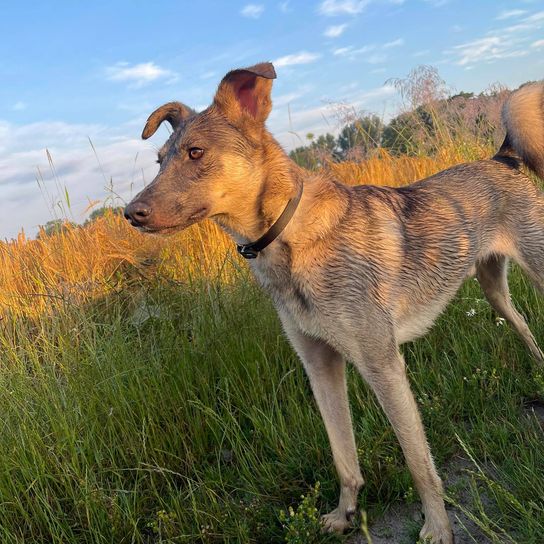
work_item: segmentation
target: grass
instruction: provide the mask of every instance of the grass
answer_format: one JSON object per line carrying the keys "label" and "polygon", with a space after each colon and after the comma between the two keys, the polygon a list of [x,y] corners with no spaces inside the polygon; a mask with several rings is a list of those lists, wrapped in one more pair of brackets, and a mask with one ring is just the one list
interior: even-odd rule
{"label": "grass", "polygon": [[[336,505],[338,487],[327,438],[304,373],[283,336],[270,301],[256,288],[243,264],[232,254],[231,245],[211,226],[203,226],[166,241],[141,237],[111,215],[84,229],[74,229],[37,241],[21,239],[0,245],[0,411],[0,541],[8,543],[303,542],[345,541],[316,532],[314,506],[323,514]],[[491,542],[539,543],[544,533],[544,453],[541,424],[523,406],[544,396],[544,377],[510,328],[498,323],[475,282],[469,280],[427,337],[404,347],[410,377],[439,470],[458,454],[468,459],[466,482],[448,490],[449,500],[462,506]],[[350,370],[349,385],[360,463],[366,482],[358,506],[368,514],[369,524],[393,502],[417,500],[396,438],[370,391],[357,374]],[[544,339],[544,304],[516,268],[511,275],[511,290],[518,307],[527,315],[537,338]],[[377,164],[332,166],[349,178],[367,172],[374,182],[387,182],[386,170],[408,182],[395,157],[382,156],[382,177]],[[432,160],[415,158],[404,167],[414,176],[433,168]],[[434,171],[442,169],[447,158],[435,161]]]}

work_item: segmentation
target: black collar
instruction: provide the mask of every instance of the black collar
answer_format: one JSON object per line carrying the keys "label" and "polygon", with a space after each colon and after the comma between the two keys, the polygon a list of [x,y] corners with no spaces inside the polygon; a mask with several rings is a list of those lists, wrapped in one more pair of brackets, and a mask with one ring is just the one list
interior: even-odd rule
{"label": "black collar", "polygon": [[278,237],[287,225],[293,216],[297,208],[301,198],[303,190],[303,185],[301,182],[298,194],[296,196],[289,200],[283,211],[276,221],[269,229],[266,233],[262,235],[259,239],[254,242],[246,244],[237,244],[237,250],[245,259],[253,259],[257,257],[259,253]]}

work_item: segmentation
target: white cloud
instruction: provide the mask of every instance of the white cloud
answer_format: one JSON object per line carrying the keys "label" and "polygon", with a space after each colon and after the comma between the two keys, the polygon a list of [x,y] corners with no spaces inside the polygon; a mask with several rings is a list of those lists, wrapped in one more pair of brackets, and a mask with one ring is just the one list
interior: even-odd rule
{"label": "white cloud", "polygon": [[344,32],[347,27],[347,24],[343,24],[339,25],[336,25],[330,26],[325,30],[324,35],[325,36],[330,38],[334,38],[338,37]]}
{"label": "white cloud", "polygon": [[[311,131],[316,137],[327,132],[337,134],[340,128],[338,124],[338,103],[331,102],[301,110],[291,108],[290,115],[276,116],[270,124],[272,131],[282,146],[289,150],[307,143],[304,136]],[[381,110],[385,101],[397,92],[392,85],[385,85],[380,87],[366,91],[355,91],[345,98],[356,110],[366,108]]]}
{"label": "white cloud", "polygon": [[333,55],[338,56],[344,56],[351,52],[353,50],[353,46],[349,46],[345,47],[337,48],[332,51]]}
{"label": "white cloud", "polygon": [[303,96],[307,93],[303,91],[297,91],[278,96],[273,98],[273,103],[274,107],[281,107],[289,104],[294,101]]}
{"label": "white cloud", "polygon": [[370,44],[357,48],[350,46],[338,48],[332,50],[333,55],[338,56],[346,57],[351,60],[363,55],[364,55],[364,61],[370,64],[377,64],[385,62],[387,60],[387,56],[384,50],[404,45],[404,40],[401,38],[380,45],[374,44]]}
{"label": "white cloud", "polygon": [[[64,200],[64,187],[68,192],[71,203],[71,211],[67,217],[81,223],[85,218],[85,213],[89,200],[104,200],[109,194],[105,188],[112,178],[114,190],[127,201],[143,187],[143,175],[147,182],[151,181],[156,170],[154,149],[150,144],[137,139],[140,127],[130,129],[124,126],[113,129],[102,125],[80,124],[70,124],[62,122],[36,123],[19,126],[0,121],[0,169],[3,174],[0,184],[4,208],[0,220],[0,238],[13,237],[24,227],[27,235],[36,235],[37,226],[63,214],[57,204]],[[53,173],[46,154],[46,147],[50,152],[54,169]],[[89,136],[94,144],[100,165],[89,142]],[[43,193],[35,180],[41,179]]]}
{"label": "white cloud", "polygon": [[106,67],[106,73],[109,80],[116,81],[128,82],[136,87],[140,87],[158,79],[175,76],[174,73],[157,65],[153,62],[149,62],[132,65],[125,62],[120,62],[112,66]]}
{"label": "white cloud", "polygon": [[397,39],[389,42],[388,42],[383,45],[383,48],[387,48],[398,47],[404,45],[404,39],[400,38]]}
{"label": "white cloud", "polygon": [[525,14],[527,10],[514,9],[512,10],[502,10],[496,18],[498,20],[503,20],[515,17],[518,17]]}
{"label": "white cloud", "polygon": [[381,53],[375,53],[365,58],[364,61],[370,64],[379,64],[383,63],[387,60],[387,56],[385,54]]}
{"label": "white cloud", "polygon": [[[380,87],[366,91],[359,95],[355,101],[354,106],[361,106],[371,101],[378,99],[384,99],[389,97],[393,95],[397,92],[394,86],[389,84],[387,84]],[[374,71],[377,72],[378,70]]]}
{"label": "white cloud", "polygon": [[539,11],[541,12],[537,12],[529,16],[525,19],[525,21],[530,22],[536,22],[543,21],[544,19],[544,11]]}
{"label": "white cloud", "polygon": [[540,11],[523,18],[516,24],[496,30],[490,32],[494,33],[511,34],[509,35],[523,33],[526,37],[532,31],[539,30],[544,26],[544,11]]}
{"label": "white cloud", "polygon": [[277,67],[281,67],[288,66],[292,65],[305,64],[313,62],[321,57],[321,55],[317,53],[311,53],[304,51],[294,54],[287,55],[279,58],[273,61],[273,64]]}
{"label": "white cloud", "polygon": [[361,12],[368,4],[370,0],[323,0],[318,8],[318,13],[326,16],[349,15],[355,15]]}
{"label": "white cloud", "polygon": [[490,30],[485,36],[456,46],[444,53],[453,57],[452,61],[466,69],[471,69],[478,63],[485,62],[487,63],[502,59],[522,57],[531,54],[531,48],[528,43],[541,35],[538,33],[544,26],[544,10],[525,16],[525,10],[511,10],[502,12],[497,18],[503,20],[515,17],[521,17],[515,24]]}
{"label": "white cloud", "polygon": [[14,105],[13,103],[12,110],[15,111],[21,111],[26,110],[27,106],[27,105],[25,102],[21,101],[17,101]]}
{"label": "white cloud", "polygon": [[240,12],[241,15],[248,18],[258,19],[264,11],[264,5],[260,4],[248,4],[244,6]]}
{"label": "white cloud", "polygon": [[376,49],[376,45],[372,44],[368,44],[359,48],[354,48],[353,46],[349,46],[335,49],[332,51],[334,56],[345,56],[351,59],[363,54],[368,53]]}
{"label": "white cloud", "polygon": [[455,52],[459,57],[455,64],[462,66],[467,66],[475,64],[479,62],[487,62],[498,59],[513,57],[518,57],[526,55],[527,51],[513,49],[513,43],[506,39],[496,36],[491,36],[479,39],[463,44],[458,45],[454,47]]}
{"label": "white cloud", "polygon": [[544,40],[538,40],[534,42],[531,45],[532,48],[539,48],[537,49],[544,47]]}
{"label": "white cloud", "polygon": [[449,3],[450,0],[425,0],[426,2],[434,7],[442,7]]}
{"label": "white cloud", "polygon": [[423,49],[425,50],[420,50],[412,54],[413,57],[418,58],[416,57],[421,57],[429,55],[431,52],[431,50],[427,49]]}
{"label": "white cloud", "polygon": [[289,0],[281,2],[278,5],[279,10],[284,13],[288,13],[288,12],[292,11],[289,6]]}

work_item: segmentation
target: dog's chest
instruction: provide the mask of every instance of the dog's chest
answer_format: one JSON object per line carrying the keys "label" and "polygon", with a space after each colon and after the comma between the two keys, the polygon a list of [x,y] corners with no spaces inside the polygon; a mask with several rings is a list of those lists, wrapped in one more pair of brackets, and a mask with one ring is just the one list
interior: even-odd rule
{"label": "dog's chest", "polygon": [[277,309],[289,315],[303,331],[312,336],[322,336],[325,325],[319,308],[318,299],[315,292],[317,287],[317,283],[311,274],[297,274],[291,268],[291,262],[288,254],[278,254],[272,263],[268,262],[254,262],[251,267],[259,284],[272,298]]}

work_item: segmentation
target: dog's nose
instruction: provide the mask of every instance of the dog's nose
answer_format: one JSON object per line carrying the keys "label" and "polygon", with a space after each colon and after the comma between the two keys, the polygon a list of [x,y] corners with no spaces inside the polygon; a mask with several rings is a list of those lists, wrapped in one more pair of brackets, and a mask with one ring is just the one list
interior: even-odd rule
{"label": "dog's nose", "polygon": [[124,217],[134,226],[143,226],[148,222],[151,211],[150,206],[145,203],[140,201],[132,202],[125,208]]}

